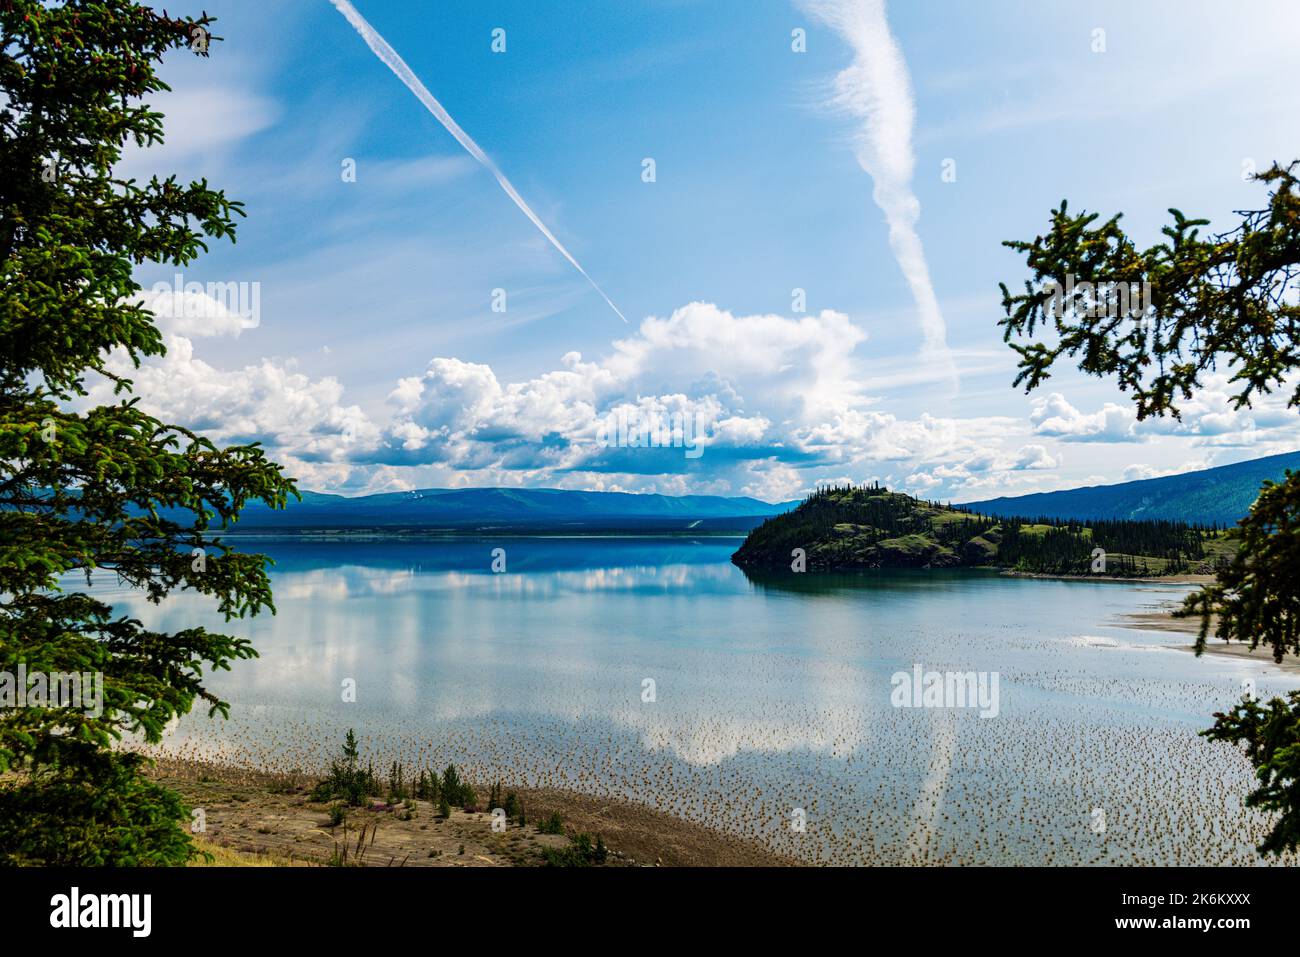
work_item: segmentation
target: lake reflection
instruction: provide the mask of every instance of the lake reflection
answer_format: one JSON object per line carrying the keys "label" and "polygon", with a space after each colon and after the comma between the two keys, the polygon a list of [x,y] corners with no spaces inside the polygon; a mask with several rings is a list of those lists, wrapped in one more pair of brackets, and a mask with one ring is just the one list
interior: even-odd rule
{"label": "lake reflection", "polygon": [[[748,578],[728,560],[740,540],[458,539],[415,542],[246,541],[276,559],[273,580],[279,614],[224,627],[253,639],[263,657],[213,677],[212,686],[234,705],[229,723],[192,714],[167,736],[166,750],[280,769],[322,767],[351,726],[381,769],[394,759],[430,766],[466,765],[473,777],[628,797],[765,842],[783,852],[821,863],[1253,863],[1264,819],[1240,807],[1253,778],[1244,757],[1195,736],[1252,676],[1265,696],[1300,685],[1263,664],[1185,654],[1186,637],[1120,628],[1117,618],[1178,598],[1186,587],[1014,579],[986,572],[932,571]],[[924,670],[998,672],[999,715],[986,719],[970,708],[901,708],[891,705],[892,674]],[[124,610],[162,629],[223,625],[205,601],[183,594],[156,608],[121,589],[102,589]],[[505,573],[492,573],[494,548],[505,548]],[[805,832],[790,827],[795,808],[807,815]],[[348,681],[356,682],[356,702],[341,700]]]}

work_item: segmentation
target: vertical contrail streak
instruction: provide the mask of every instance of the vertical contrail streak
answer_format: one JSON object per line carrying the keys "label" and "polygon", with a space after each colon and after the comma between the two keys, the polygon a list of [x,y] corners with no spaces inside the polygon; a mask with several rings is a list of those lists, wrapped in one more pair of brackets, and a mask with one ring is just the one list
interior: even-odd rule
{"label": "vertical contrail streak", "polygon": [[339,10],[377,56],[398,77],[426,108],[478,162],[491,172],[503,190],[547,239],[583,276],[625,323],[627,319],[600,287],[539,218],[497,166],[468,134],[462,129],[389,44],[358,12],[348,0],[331,0],[332,4]]}
{"label": "vertical contrail streak", "polygon": [[946,344],[946,325],[935,293],[916,225],[921,207],[911,185],[915,157],[912,146],[915,106],[907,64],[887,21],[884,0],[797,0],[800,6],[840,34],[854,52],[853,63],[836,77],[835,105],[862,121],[855,148],[859,165],[872,177],[874,185],[873,198],[885,215],[892,250],[916,302],[925,349],[931,357],[950,364],[951,360]]}

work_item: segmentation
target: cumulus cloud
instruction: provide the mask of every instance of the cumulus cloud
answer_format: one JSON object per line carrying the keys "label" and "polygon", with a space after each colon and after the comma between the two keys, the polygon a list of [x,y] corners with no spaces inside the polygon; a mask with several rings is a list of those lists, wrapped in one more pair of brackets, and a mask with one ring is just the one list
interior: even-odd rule
{"label": "cumulus cloud", "polygon": [[[663,317],[650,317],[596,358],[565,352],[551,369],[513,382],[488,364],[444,355],[429,360],[422,372],[396,379],[384,401],[367,410],[349,400],[337,378],[308,376],[291,360],[266,359],[235,369],[219,369],[195,355],[201,337],[247,335],[255,326],[235,311],[225,316],[200,296],[191,303],[184,289],[151,298],[169,353],[134,369],[124,355],[110,356],[110,368],[133,379],[144,406],[162,418],[195,428],[222,442],[259,441],[309,488],[350,492],[467,485],[544,486],[615,491],[747,495],[770,501],[795,499],[819,483],[874,480],[936,498],[974,498],[1063,486],[1061,442],[1215,443],[1217,449],[1268,434],[1277,446],[1296,433],[1298,417],[1269,405],[1239,413],[1228,408],[1227,382],[1217,382],[1187,405],[1183,422],[1136,423],[1128,408],[1109,402],[1096,412],[1083,412],[1058,392],[1032,399],[1028,418],[895,413],[863,392],[866,334],[845,315],[829,310],[812,316],[738,315],[705,302],[692,302]],[[1156,475],[1160,467],[1132,466],[1125,477]],[[105,384],[94,392],[91,401],[112,401]],[[186,315],[187,302],[203,314]]]}
{"label": "cumulus cloud", "polygon": [[[355,479],[350,457],[379,441],[380,430],[358,406],[343,404],[343,385],[334,378],[313,379],[292,369],[292,364],[269,359],[237,369],[219,369],[196,357],[192,339],[171,332],[165,334],[166,356],[147,360],[137,369],[120,350],[108,356],[108,371],[132,379],[143,408],[166,421],[182,424],[222,443],[262,442],[310,487],[348,487]],[[108,404],[115,401],[110,382],[93,384],[85,405]]]}
{"label": "cumulus cloud", "polygon": [[1258,398],[1252,408],[1235,408],[1232,401],[1234,390],[1227,374],[1210,374],[1191,399],[1180,402],[1180,417],[1152,417],[1138,423],[1132,406],[1108,402],[1095,412],[1085,414],[1058,392],[1031,400],[1030,420],[1037,435],[1053,437],[1061,441],[1114,443],[1141,442],[1158,437],[1172,436],[1193,438],[1195,445],[1210,447],[1247,447],[1300,435],[1300,414],[1286,407],[1286,398],[1293,390],[1289,387]]}
{"label": "cumulus cloud", "polygon": [[[609,442],[610,430],[627,432],[626,423],[659,423],[686,429],[712,461],[817,458],[821,453],[803,440],[829,416],[850,414],[852,405],[863,402],[853,367],[853,351],[866,337],[845,315],[831,311],[795,318],[772,315],[737,316],[710,303],[695,302],[674,311],[669,317],[647,317],[634,335],[615,341],[608,356],[590,362],[574,351],[562,356],[559,368],[522,382],[502,383],[489,366],[447,357],[434,358],[422,375],[402,378],[388,398],[396,414],[373,458],[391,464],[440,463],[462,469],[538,470],[654,474],[682,471],[689,463],[678,442],[650,449],[647,442]],[[762,410],[747,410],[745,396],[761,396]]]}
{"label": "cumulus cloud", "polygon": [[1207,458],[1186,461],[1170,468],[1161,469],[1147,464],[1139,463],[1130,464],[1124,468],[1122,474],[1124,481],[1135,481],[1174,475],[1209,468],[1213,463]]}
{"label": "cumulus cloud", "polygon": [[1036,444],[1030,444],[1020,448],[1006,467],[1010,470],[1027,470],[1054,469],[1059,467],[1061,461],[1056,457],[1052,456],[1044,446]]}
{"label": "cumulus cloud", "polygon": [[[383,407],[367,411],[348,402],[338,379],[305,376],[292,361],[266,360],[241,368],[220,370],[195,355],[197,336],[238,335],[256,325],[215,309],[199,293],[192,303],[183,288],[174,294],[161,290],[149,301],[164,331],[169,354],[134,371],[123,355],[111,358],[111,369],[131,376],[148,410],[226,442],[260,441],[310,488],[352,491],[394,490],[433,485],[549,486],[606,490],[749,495],[768,500],[794,499],[822,481],[883,479],[918,489],[957,488],[1027,471],[1052,469],[1059,461],[1044,445],[1010,443],[1026,426],[1012,417],[901,416],[872,407],[876,400],[862,391],[865,333],[844,314],[829,310],[811,316],[737,315],[710,303],[692,302],[663,317],[649,317],[597,359],[566,352],[554,368],[520,381],[504,381],[490,365],[450,356],[433,357],[422,372],[396,380]],[[106,386],[93,398],[108,401]]]}
{"label": "cumulus cloud", "polygon": [[1056,437],[1062,441],[1083,442],[1133,442],[1142,440],[1135,430],[1136,417],[1131,408],[1107,402],[1097,413],[1086,414],[1077,409],[1060,393],[1053,392],[1049,396],[1032,399],[1029,419],[1037,435]]}
{"label": "cumulus cloud", "polygon": [[1017,473],[1055,470],[1061,466],[1061,458],[1052,455],[1045,446],[1038,444],[1026,444],[1008,453],[992,452],[981,452],[957,458],[951,462],[926,469],[917,469],[905,478],[904,487],[919,494],[932,492],[941,488],[946,492],[954,494],[987,488],[1012,488],[1029,484],[1038,484],[1038,479],[1017,478]]}
{"label": "cumulus cloud", "polygon": [[179,274],[172,283],[159,282],[135,295],[134,302],[147,308],[154,314],[161,329],[186,337],[238,336],[243,331],[256,328],[260,320],[260,286],[256,283],[210,283],[186,282]]}
{"label": "cumulus cloud", "polygon": [[[219,369],[195,355],[200,337],[237,336],[258,324],[238,310],[223,309],[221,298],[178,284],[141,294],[163,330],[168,353],[135,369],[121,353],[109,357],[109,370],[132,378],[145,408],[165,420],[184,424],[223,442],[260,441],[310,487],[375,490],[438,484],[551,485],[615,490],[706,491],[788,497],[809,485],[799,470],[811,462],[853,459],[848,446],[872,428],[885,448],[904,438],[917,447],[938,422],[923,424],[919,435],[884,437],[900,427],[890,417],[861,421],[855,407],[870,401],[860,393],[853,351],[867,338],[845,315],[830,310],[814,316],[735,315],[708,303],[690,303],[666,317],[651,317],[597,360],[570,351],[559,358],[558,367],[522,381],[502,381],[491,366],[448,356],[434,357],[422,373],[397,379],[387,398],[387,410],[366,410],[345,400],[342,382],[302,374],[294,362],[268,359],[236,369]],[[657,440],[610,441],[612,425],[654,423]],[[90,402],[113,401],[104,383],[93,392]],[[828,421],[849,425],[837,433]]]}
{"label": "cumulus cloud", "polygon": [[[432,360],[422,375],[402,378],[387,398],[395,414],[367,460],[392,466],[441,468],[480,484],[571,484],[581,487],[666,491],[689,488],[775,499],[793,498],[834,473],[867,479],[888,465],[891,482],[913,477],[914,488],[958,487],[978,472],[988,477],[1057,467],[1059,460],[1043,444],[1004,447],[1009,436],[1026,431],[1023,422],[1010,417],[942,417],[923,412],[909,419],[876,408],[862,389],[861,358],[855,352],[867,336],[844,315],[830,310],[814,316],[736,315],[709,303],[694,302],[665,317],[647,317],[634,334],[614,342],[610,354],[590,361],[574,351],[563,355],[558,368],[522,382],[502,382],[490,366],[445,356]],[[686,443],[608,442],[628,422],[655,422],[665,429],[686,428]]]}

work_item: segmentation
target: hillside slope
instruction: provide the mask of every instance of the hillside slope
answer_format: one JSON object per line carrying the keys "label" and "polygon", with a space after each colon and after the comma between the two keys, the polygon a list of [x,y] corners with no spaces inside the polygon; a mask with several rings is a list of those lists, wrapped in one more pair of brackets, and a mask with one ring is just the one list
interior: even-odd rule
{"label": "hillside slope", "polygon": [[1292,452],[1199,471],[1125,483],[962,503],[964,507],[984,514],[1047,517],[1059,520],[1110,519],[1115,520],[1164,519],[1194,524],[1231,526],[1245,516],[1258,494],[1263,480],[1283,480],[1287,469],[1300,470],[1300,452]]}
{"label": "hillside slope", "polygon": [[1211,571],[1214,563],[1232,549],[1222,535],[1167,521],[1096,521],[1088,525],[995,518],[941,505],[875,486],[827,488],[810,495],[796,510],[770,518],[751,532],[731,560],[746,571],[791,571],[801,549],[808,571],[877,568],[984,566],[1041,574],[1092,574],[1095,548],[1106,552],[1104,575],[1124,577]]}

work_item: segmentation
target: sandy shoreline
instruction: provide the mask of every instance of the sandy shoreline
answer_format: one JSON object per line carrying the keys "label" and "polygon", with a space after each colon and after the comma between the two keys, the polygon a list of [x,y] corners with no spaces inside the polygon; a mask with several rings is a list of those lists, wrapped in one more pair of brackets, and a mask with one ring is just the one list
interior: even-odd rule
{"label": "sandy shoreline", "polygon": [[[203,831],[196,835],[201,845],[216,853],[218,865],[268,864],[283,866],[319,866],[330,862],[346,839],[351,862],[364,866],[541,866],[545,851],[567,848],[573,834],[600,835],[610,854],[604,866],[786,866],[799,864],[752,842],[637,804],[552,789],[517,789],[530,823],[494,832],[490,812],[470,813],[457,809],[445,820],[428,801],[413,801],[411,806],[350,808],[346,827],[330,827],[329,804],[309,800],[313,776],[283,775],[174,759],[160,759],[150,775],[180,793],[192,808],[202,810]],[[536,825],[554,813],[562,819],[566,834],[540,834]]]}
{"label": "sandy shoreline", "polygon": [[[1261,645],[1252,650],[1248,644],[1235,642],[1230,643],[1214,637],[1212,629],[1204,650],[1205,654],[1259,662],[1286,674],[1300,675],[1300,658],[1286,656],[1281,663],[1274,661],[1271,646]],[[1171,614],[1177,604],[1166,604],[1159,610],[1122,616],[1118,623],[1124,627],[1186,635],[1193,639],[1199,634],[1201,623],[1200,618],[1176,618]],[[1180,650],[1195,653],[1195,644],[1174,646]]]}

